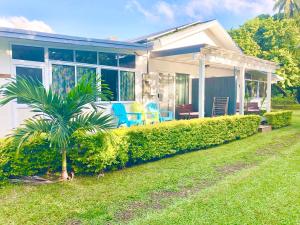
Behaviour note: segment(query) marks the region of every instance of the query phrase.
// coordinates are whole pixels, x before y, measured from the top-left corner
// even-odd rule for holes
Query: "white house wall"
[[[12,127],[14,123],[13,118],[13,105],[14,104],[10,103],[2,107],[0,107],[0,137],[3,136],[9,132]],[[11,74],[11,64],[9,47],[9,43],[0,40],[0,74]],[[8,78],[0,78],[0,85],[4,85],[8,82]]]
[[[0,137],[1,137],[9,133],[10,130],[14,127],[20,124],[26,119],[34,115],[35,114],[31,113],[29,108],[28,107],[16,104],[16,102],[11,102],[6,105],[1,107],[0,108]],[[10,42],[7,40],[0,39],[0,74],[6,74],[11,75],[13,78],[15,73],[11,58]],[[10,80],[7,78],[0,78],[0,85],[6,84]]]

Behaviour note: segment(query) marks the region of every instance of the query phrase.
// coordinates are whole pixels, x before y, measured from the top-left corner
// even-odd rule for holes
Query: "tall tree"
[[[105,114],[97,109],[95,101],[99,97],[106,100],[108,92],[102,84],[102,91],[95,83],[96,76],[84,76],[75,87],[65,94],[59,94],[50,87],[47,91],[41,82],[30,79],[20,78],[9,83],[0,88],[0,93],[4,96],[0,101],[0,106],[16,99],[28,105],[35,114],[35,116],[25,121],[23,125],[13,131],[12,135],[15,144],[19,147],[31,138],[45,133],[50,145],[49,147],[53,147],[59,150],[62,156],[62,163],[61,180],[68,180],[67,161],[67,153],[70,147],[70,141],[73,135],[78,131],[89,132],[104,132],[114,126],[110,115]],[[86,110],[91,108],[94,110]]]
[[[300,86],[300,58],[297,54],[296,49],[300,42],[300,28],[297,22],[296,18],[286,19],[276,19],[272,17],[263,15],[248,21],[238,29],[229,31],[232,37],[246,54],[273,61],[278,63],[281,67],[275,72],[279,75],[286,79],[279,84],[281,88],[286,89]]]
[[[300,0],[275,0],[274,10],[278,10],[279,13],[283,12],[284,13],[286,17],[290,18],[294,16],[300,12]]]

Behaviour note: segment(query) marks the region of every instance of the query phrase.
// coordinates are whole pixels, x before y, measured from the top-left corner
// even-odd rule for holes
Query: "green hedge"
[[[294,104],[292,105],[272,105],[272,109],[276,109],[287,110],[300,110],[300,104]]]
[[[285,106],[297,104],[297,101],[295,97],[293,96],[284,97],[276,96],[277,97],[272,97],[271,101],[272,105],[278,105]]]
[[[136,127],[127,131],[126,138],[128,147],[129,163],[133,164],[161,158],[178,153],[186,152],[210,147],[252,135],[256,132],[260,122],[260,116],[231,116],[215,118],[198,119],[190,120],[184,120],[158,124],[159,125],[154,126]]]
[[[267,121],[268,124],[272,126],[272,128],[276,129],[279,128],[284,127],[290,125],[292,117],[292,111],[286,110],[285,111],[281,111],[266,113],[263,115],[266,117]]]
[[[106,170],[118,169],[127,166],[161,158],[180,153],[207,148],[224,143],[249,136],[257,132],[260,121],[260,117],[255,115],[248,115],[246,116],[229,116],[213,118],[186,120],[167,122],[154,125],[150,125],[128,128],[121,128],[105,134],[77,134],[72,141],[72,147],[68,153],[68,160],[70,169],[74,170],[76,174],[94,174]],[[13,176],[43,174],[48,171],[53,172],[60,171],[60,156],[59,151],[48,148],[48,144],[43,137],[31,141],[27,144],[16,154],[16,150],[11,147],[10,141],[5,141],[0,147],[0,155],[2,155],[0,159],[0,175]]]
[[[49,171],[50,172],[56,171],[60,170],[60,156],[59,152],[53,149],[49,149],[49,145],[43,136],[36,138],[26,143],[22,148],[17,151],[12,142],[13,141],[11,138],[3,140],[0,145],[0,174],[3,174],[7,176],[16,176],[29,175],[44,174]]]

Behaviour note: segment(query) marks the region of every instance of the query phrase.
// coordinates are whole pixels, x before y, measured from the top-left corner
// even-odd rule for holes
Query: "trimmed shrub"
[[[260,122],[260,117],[255,115],[251,115],[247,116],[229,116],[213,118],[186,120],[168,122],[150,126],[135,127],[126,131],[129,160],[129,165],[156,159],[158,159],[178,153],[180,153],[207,148],[234,140],[244,138],[253,134],[256,133]]]
[[[77,133],[72,140],[72,147],[68,153],[69,170],[74,170],[76,174],[94,174],[106,170],[118,169],[135,164],[167,157],[175,154],[207,148],[224,143],[249,136],[257,132],[260,121],[260,117],[256,115],[248,115],[246,116],[229,116],[213,118],[186,120],[168,122],[152,125],[116,129],[108,133],[87,134]],[[3,172],[2,176],[19,176],[26,175],[43,174],[49,171],[60,171],[60,163],[61,159],[59,151],[53,149],[49,149],[47,141],[42,136],[27,143],[17,154],[16,151],[8,141],[0,147],[0,153],[3,158],[0,158],[0,168]]]
[[[104,134],[100,133],[94,134],[85,134],[81,133],[76,135],[73,139],[72,148],[68,155],[69,163],[72,167],[71,169],[78,174],[91,174],[98,173],[106,169],[116,167],[124,167],[126,162],[128,161],[128,154],[122,154],[122,149],[125,145],[121,143],[120,135],[116,135],[114,130],[113,132]]]
[[[0,153],[1,157],[0,164],[0,170],[4,175],[9,176],[37,175],[38,175],[59,170],[60,166],[60,154],[55,150],[49,148],[49,144],[45,139],[45,137],[41,137],[37,137],[24,144],[24,146],[17,151],[10,138],[3,141],[0,147]]]
[[[291,124],[292,115],[292,111],[286,110],[285,111],[281,111],[266,113],[263,115],[266,117],[267,121],[268,124],[272,126],[272,128],[276,129],[279,128],[287,126]]]

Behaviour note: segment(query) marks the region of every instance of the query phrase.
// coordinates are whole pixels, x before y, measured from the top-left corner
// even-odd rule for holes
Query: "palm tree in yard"
[[[96,77],[92,75],[85,75],[78,83],[75,87],[71,89],[65,94],[59,93],[51,87],[47,90],[40,82],[31,79],[19,78],[1,87],[0,92],[3,97],[0,101],[0,106],[4,105],[16,99],[21,102],[28,105],[35,114],[35,116],[27,120],[18,128],[13,130],[11,135],[16,145],[20,148],[25,142],[31,138],[45,133],[51,147],[60,150],[62,157],[62,163],[61,180],[68,180],[67,161],[67,152],[70,147],[70,141],[74,133],[79,131],[88,132],[104,132],[114,126],[111,116],[103,113],[96,105],[96,98],[107,99],[109,92],[103,85],[101,87],[95,84]],[[100,92],[100,87],[103,90]],[[88,108],[93,110],[86,110]]]
[[[278,10],[280,12],[284,12],[285,16],[289,18],[294,16],[298,13],[300,13],[300,0],[275,0],[274,10]]]

